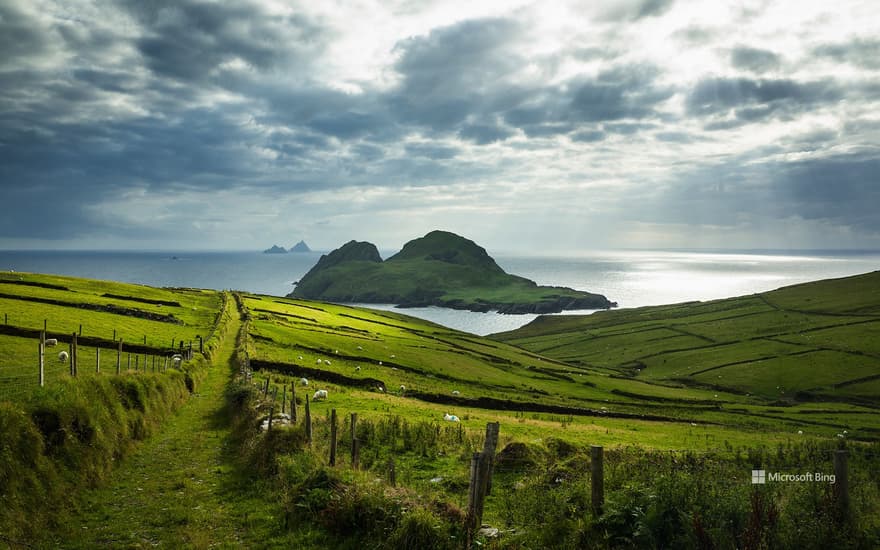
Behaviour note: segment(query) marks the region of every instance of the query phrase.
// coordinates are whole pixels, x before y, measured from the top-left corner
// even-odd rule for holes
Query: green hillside
[[[877,382],[880,378],[880,271],[862,275],[797,285],[755,295],[713,301],[602,312],[589,316],[544,316],[515,331],[497,334],[492,338],[596,372],[627,376],[630,380],[735,392],[790,403],[824,400],[880,404]]]
[[[507,313],[548,313],[574,309],[604,309],[615,305],[603,296],[561,287],[539,286],[531,280],[505,273],[482,247],[457,235],[441,231],[434,231],[421,238],[408,242],[399,253],[383,262],[374,244],[352,241],[325,256],[299,281],[291,297],[317,299],[334,302],[392,303],[407,307],[434,305],[444,307],[482,311],[496,310]]]

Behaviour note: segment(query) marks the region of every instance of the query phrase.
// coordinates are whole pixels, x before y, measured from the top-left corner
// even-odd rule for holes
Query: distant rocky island
[[[536,313],[556,313],[564,310],[587,309],[606,309],[617,306],[604,296],[563,287],[540,286],[528,279],[506,273],[484,249],[472,241],[450,232],[433,231],[424,236],[406,243],[399,253],[383,261],[375,245],[368,242],[351,241],[321,258],[299,282],[289,297],[337,302],[392,303],[402,307],[436,306],[482,312],[493,311],[513,314]]]
[[[298,243],[289,249],[289,252],[299,253],[302,252],[310,252],[312,251],[309,247],[304,240],[300,240]]]
[[[312,251],[309,247],[304,240],[300,240],[299,242],[288,250],[283,247],[276,245],[274,245],[268,249],[264,250],[263,253],[268,254],[275,254],[296,253],[310,252]]]

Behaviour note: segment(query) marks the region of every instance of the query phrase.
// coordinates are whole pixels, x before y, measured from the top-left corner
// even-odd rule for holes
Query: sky
[[[259,249],[306,240],[313,248],[329,250],[351,239],[368,240],[388,251],[435,228],[455,231],[494,251],[571,253],[604,248],[880,248],[880,4],[876,0],[706,1],[701,0],[459,1],[114,0],[0,0],[0,249]]]

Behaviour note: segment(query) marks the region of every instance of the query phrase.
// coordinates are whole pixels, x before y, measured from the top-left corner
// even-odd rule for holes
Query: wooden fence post
[[[264,397],[267,397],[268,395],[268,391],[269,387],[270,379],[267,377],[263,393],[264,393]]]
[[[353,440],[352,455],[352,469],[359,469],[359,462],[360,440],[356,438]]]
[[[396,487],[396,474],[395,463],[392,455],[389,459],[388,467],[389,473],[389,482],[392,487]]]
[[[282,403],[281,408],[281,414],[285,414],[286,410],[287,392],[287,390],[286,383],[283,387]]]
[[[833,458],[833,465],[835,480],[833,490],[834,497],[840,519],[846,518],[849,508],[848,464],[848,450],[835,450]]]
[[[81,336],[82,334],[82,324],[79,324],[79,328],[78,335]]]
[[[474,453],[472,455],[470,467],[469,484],[468,502],[466,518],[467,543],[465,547],[470,548],[472,540],[473,531],[477,523],[477,507],[479,480],[479,474],[481,458],[481,453]]]
[[[100,373],[100,348],[96,346],[96,373]]]
[[[116,375],[121,374],[121,357],[123,342],[121,338],[118,342],[117,354],[116,367]]]
[[[163,374],[164,373],[167,372],[168,355],[167,357],[167,354],[164,358],[162,369]]]
[[[305,417],[304,419],[307,442],[311,445],[312,439],[312,430],[310,410],[310,406],[308,394],[306,394],[305,399]]]
[[[76,337],[77,339],[76,331],[72,333],[71,341],[69,346],[70,352],[70,358],[69,356],[70,364],[70,372],[71,376],[76,377],[76,360],[77,344]]]
[[[127,357],[127,371],[130,372],[131,370],[131,354],[132,353],[128,352]]]
[[[292,381],[291,386],[291,404],[290,408],[291,414],[291,419],[294,424],[297,420],[297,408],[295,390],[296,383]]]
[[[592,496],[591,501],[594,515],[598,517],[603,514],[604,500],[604,479],[603,456],[603,446],[591,445],[591,486]]]
[[[41,332],[39,342],[39,383],[40,387],[45,387],[44,366],[45,337],[45,332]]]
[[[145,334],[143,337],[143,345],[146,345],[147,343],[147,337]]]
[[[46,332],[47,332],[47,319],[44,319],[44,326],[43,331]]]
[[[113,341],[116,341],[117,333],[116,329],[114,329],[113,332]]]
[[[139,363],[140,355],[136,355],[135,358],[135,372],[138,372],[139,370]]]
[[[486,435],[483,452],[487,457],[487,465],[488,469],[485,481],[486,488],[483,496],[491,494],[492,478],[494,463],[494,459],[498,441],[500,425],[499,421],[493,423],[487,423],[486,430]]]
[[[337,438],[337,432],[338,428],[337,423],[337,413],[335,408],[331,410],[330,440],[330,445],[329,466],[336,466]]]

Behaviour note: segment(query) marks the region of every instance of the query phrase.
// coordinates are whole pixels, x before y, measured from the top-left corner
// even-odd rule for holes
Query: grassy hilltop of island
[[[506,273],[484,249],[472,241],[452,233],[443,231],[432,231],[423,237],[407,242],[399,253],[383,261],[375,245],[368,242],[351,241],[321,258],[317,263],[297,284],[296,289],[288,296],[336,302],[392,303],[405,307],[437,306],[483,312],[493,310],[503,313],[549,313],[579,309],[607,309],[617,305],[604,296],[563,287],[540,286],[528,279]]]

